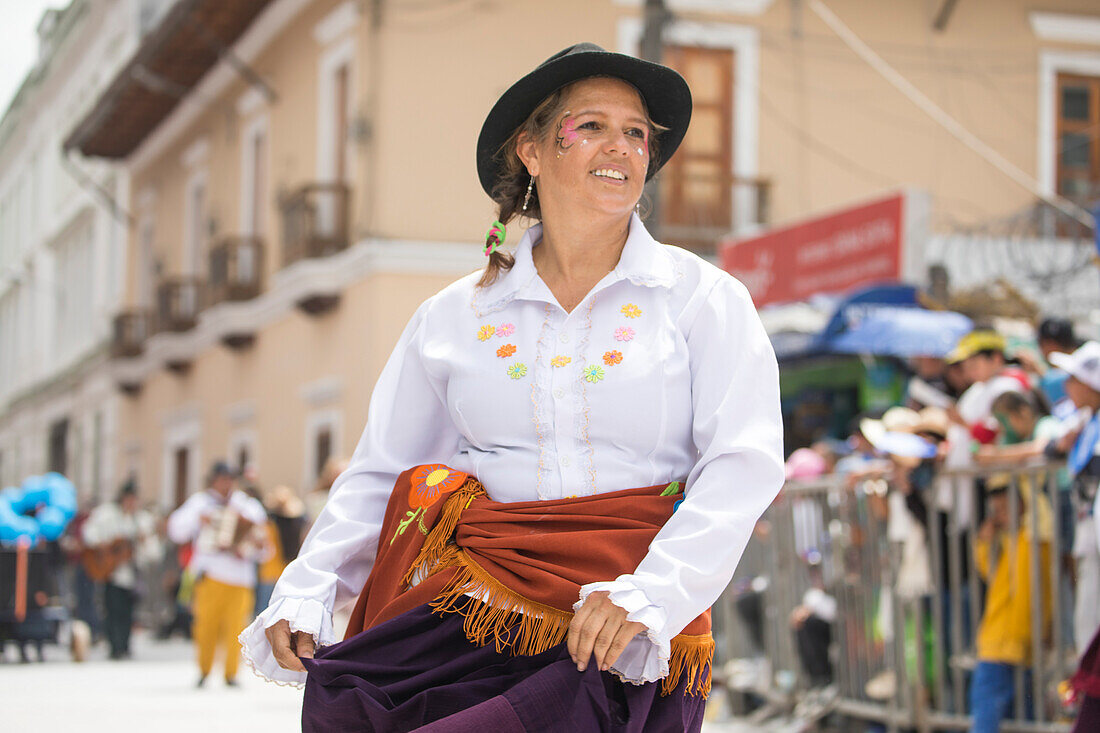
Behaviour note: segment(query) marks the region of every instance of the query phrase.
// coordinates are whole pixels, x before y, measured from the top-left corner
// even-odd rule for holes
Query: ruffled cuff
[[[628,612],[626,620],[641,623],[647,627],[645,634],[640,634],[630,641],[610,670],[624,681],[637,685],[658,681],[669,674],[670,640],[665,634],[667,615],[664,609],[652,603],[644,592],[628,580],[618,579],[612,581],[591,583],[580,587],[580,600],[574,604],[574,611],[578,610],[592,592],[602,591],[609,592],[609,601]]]
[[[244,660],[257,675],[277,684],[298,687],[303,687],[307,674],[284,669],[275,660],[264,630],[283,619],[289,620],[291,632],[304,632],[312,635],[317,647],[327,646],[336,642],[331,613],[322,603],[314,599],[294,598],[282,598],[273,603],[264,611],[238,636]]]

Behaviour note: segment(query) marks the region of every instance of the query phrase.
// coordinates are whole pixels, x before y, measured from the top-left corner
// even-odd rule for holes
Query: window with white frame
[[[765,193],[758,180],[759,68],[759,30],[751,26],[720,22],[675,20],[668,24],[663,35],[665,62],[680,71],[687,79],[693,93],[695,110],[690,128],[678,152],[660,174],[660,234],[703,251],[712,250],[717,239],[725,233],[751,231],[763,223]],[[620,52],[638,55],[645,26],[641,18],[621,18],[618,24],[618,43]]]
[[[92,322],[94,301],[93,285],[94,279],[88,276],[94,269],[94,235],[91,221],[87,221],[55,246],[54,286],[56,307],[54,337],[54,353],[63,360],[73,357],[87,347],[94,335]]]
[[[307,419],[305,439],[305,462],[303,468],[303,485],[311,488],[320,475],[325,464],[329,459],[340,454],[342,442],[342,416],[340,411],[335,409],[312,412]]]
[[[183,273],[196,276],[203,272],[203,258],[206,248],[207,180],[205,172],[199,171],[190,176],[186,184],[185,217],[185,234],[184,259],[182,265]]]
[[[187,497],[201,489],[203,478],[201,474],[202,459],[201,450],[203,433],[201,421],[195,414],[195,408],[179,408],[165,420],[162,447],[162,504],[165,508],[174,509],[184,502]]]
[[[230,440],[226,460],[240,472],[249,466],[258,467],[258,442],[255,430],[249,429],[235,431]]]
[[[154,307],[155,302],[157,267],[155,249],[156,226],[153,211],[149,209],[141,214],[138,227],[138,247],[136,269],[136,300],[139,305],[148,308]]]
[[[1089,204],[1100,192],[1100,76],[1089,76],[1077,74],[1059,73],[1057,79],[1057,125],[1055,141],[1057,153],[1056,164],[1057,193],[1073,200]]]
[[[268,134],[266,117],[259,117],[247,125],[243,133],[242,152],[241,231],[244,235],[260,236],[264,234],[267,211]]]
[[[353,82],[353,65],[356,47],[353,38],[348,38],[334,44],[322,54],[319,66],[318,93],[318,180],[324,183],[345,182],[350,178],[349,151],[349,136]]]

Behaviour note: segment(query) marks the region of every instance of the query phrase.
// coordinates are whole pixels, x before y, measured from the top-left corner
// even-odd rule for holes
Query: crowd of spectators
[[[824,437],[787,458],[787,480],[807,482],[827,478],[868,494],[872,509],[885,524],[888,540],[900,549],[891,593],[898,599],[916,599],[927,612],[940,603],[945,633],[939,642],[953,661],[968,654],[967,696],[973,731],[994,731],[1015,713],[1017,669],[1024,675],[1024,715],[1032,714],[1030,674],[1034,628],[1040,629],[1043,644],[1056,648],[1061,641],[1083,656],[1100,625],[1100,550],[1094,508],[1100,474],[1100,342],[1079,343],[1070,321],[1049,317],[1038,326],[1033,344],[1013,344],[994,328],[979,328],[965,335],[945,357],[918,356],[908,360],[910,375],[902,402],[880,414],[860,416],[848,436]],[[831,629],[836,619],[836,601],[818,570],[813,583],[790,618],[806,676],[814,686],[832,682],[832,670],[821,665],[820,650],[832,640]],[[793,507],[796,551],[811,563],[820,561],[811,551],[820,531],[821,514],[808,503]],[[1051,639],[1051,608],[1062,608],[1062,640]],[[938,532],[939,567],[933,569],[930,534]],[[981,598],[971,598],[969,575],[977,572]],[[1059,589],[1051,587],[1056,562],[1064,580]],[[1033,595],[1038,593],[1040,621],[1033,624]],[[953,574],[949,564],[954,545],[961,560]],[[1050,473],[1019,472],[1049,465]],[[969,614],[980,607],[981,614],[974,625]],[[963,649],[952,649],[953,638],[961,638]],[[896,693],[894,684],[885,686],[886,696]],[[1032,563],[1033,548],[1038,548],[1038,563]],[[962,618],[952,618],[959,607]]]

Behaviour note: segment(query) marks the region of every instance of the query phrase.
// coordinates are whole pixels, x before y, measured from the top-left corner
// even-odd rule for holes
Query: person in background
[[[138,565],[154,562],[160,557],[160,546],[157,540],[155,520],[150,513],[139,508],[136,483],[128,481],[121,489],[115,502],[104,503],[91,512],[83,527],[83,541],[89,549],[102,555],[113,569],[104,584],[105,624],[111,659],[117,660],[131,657],[130,640],[137,597]]]
[[[79,509],[60,540],[60,544],[68,559],[72,581],[73,605],[73,618],[86,624],[92,641],[98,640],[102,635],[103,631],[97,603],[97,584],[88,574],[82,562],[84,552],[87,548],[83,533],[83,528],[93,509],[86,501],[82,501]]]
[[[300,547],[304,527],[306,523],[305,504],[290,487],[283,485],[278,485],[270,492],[267,506],[269,514],[276,526],[284,561],[288,563],[296,558]]]
[[[1037,333],[1038,345],[1044,359],[1049,363],[1052,354],[1057,353],[1071,354],[1079,345],[1072,322],[1068,319],[1051,317],[1045,319],[1040,323]],[[1064,386],[1068,376],[1065,370],[1053,366],[1042,374],[1039,380],[1039,388],[1043,391],[1051,405],[1056,407],[1060,404],[1064,404],[1068,397]],[[1056,408],[1054,414],[1059,414]]]
[[[967,426],[973,439],[982,444],[992,443],[996,438],[999,428],[991,413],[992,401],[1000,394],[1006,391],[1027,391],[1032,388],[1031,379],[1025,371],[1008,363],[1006,356],[1007,342],[1003,335],[991,329],[978,329],[964,336],[948,358],[949,361],[961,362],[966,379],[971,384],[960,397],[952,417]]]
[[[316,520],[328,499],[330,490],[335,481],[348,467],[349,462],[346,458],[331,457],[325,462],[314,489],[305,495],[305,509],[306,523],[304,527],[303,538]]]
[[[977,664],[974,670],[970,690],[971,733],[997,733],[1002,721],[1011,716],[1015,705],[1015,675],[1017,668],[1030,666],[1032,659],[1032,598],[1034,593],[1040,593],[1041,620],[1039,627],[1044,635],[1048,634],[1051,608],[1050,559],[1050,539],[1053,529],[1050,511],[1041,492],[1034,490],[1027,479],[1022,479],[1011,489],[1007,475],[1003,481],[988,480],[987,485],[988,512],[974,543],[975,561],[978,572],[987,582],[986,600],[977,635]],[[1030,670],[1026,670],[1024,682],[1026,716],[1031,719],[1033,702]],[[1033,580],[1031,572],[1032,539],[1037,540],[1040,554],[1038,580]],[[1014,521],[1012,517],[1012,503],[1019,514]],[[1014,498],[1008,494],[1012,491],[1018,492]]]
[[[1071,482],[1071,495],[1076,514],[1074,528],[1073,552],[1076,579],[1073,628],[1074,638],[1079,654],[1084,655],[1100,624],[1100,548],[1096,526],[1095,498],[1100,477],[1100,418],[1100,343],[1088,342],[1071,354],[1055,352],[1050,355],[1051,363],[1065,371],[1068,375],[1065,385],[1067,395],[1087,421],[1081,429],[1071,431],[1058,441],[1055,450],[1067,455],[1067,469]]]
[[[833,636],[832,628],[837,616],[837,600],[826,592],[820,562],[811,561],[809,568],[811,586],[804,594],[800,605],[791,612],[789,622],[795,637],[800,662],[812,688],[822,688],[832,683],[834,676],[833,666],[829,654]]]
[[[259,615],[269,604],[274,586],[286,565],[296,557],[299,546],[303,521],[304,505],[289,487],[281,485],[269,492],[266,498],[266,506],[268,513],[268,521],[265,527],[267,544],[270,550],[268,558],[259,564],[258,579],[254,616]]]
[[[1100,533],[1097,520],[1100,515],[1096,510],[1097,485],[1100,480],[1100,343],[1090,340],[1071,354],[1051,353],[1050,360],[1053,365],[1067,372],[1066,393],[1075,405],[1091,417],[1080,431],[1069,436],[1074,441],[1068,456],[1067,467],[1074,479],[1074,490],[1079,510],[1074,549],[1077,558],[1078,600],[1075,615],[1075,639],[1080,650],[1083,638],[1090,638],[1071,684],[1080,699],[1080,706],[1073,733],[1086,733],[1100,729],[1100,631],[1097,613],[1100,578]]]
[[[918,356],[912,358],[909,363],[914,373],[907,382],[905,405],[916,411],[929,406],[945,409],[953,405],[957,395],[953,394],[946,375],[948,368],[944,359],[930,356]]]
[[[190,568],[196,578],[193,590],[193,631],[200,671],[198,686],[202,687],[211,671],[218,646],[225,647],[225,681],[228,686],[235,686],[240,657],[237,635],[247,623],[254,606],[254,591],[257,576],[256,563],[264,559],[264,534],[267,517],[262,504],[237,488],[235,472],[223,461],[216,461],[208,474],[207,489],[193,495],[170,516],[167,527],[169,538],[177,544],[195,542]]]

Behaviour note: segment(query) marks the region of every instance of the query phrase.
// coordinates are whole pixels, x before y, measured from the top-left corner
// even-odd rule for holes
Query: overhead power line
[[[1095,227],[1095,220],[1091,213],[1064,197],[1047,192],[1029,175],[968,130],[892,67],[863,41],[820,0],[810,0],[810,7],[848,47],[918,107],[951,134],[997,169],[1039,198],[1090,228]]]

